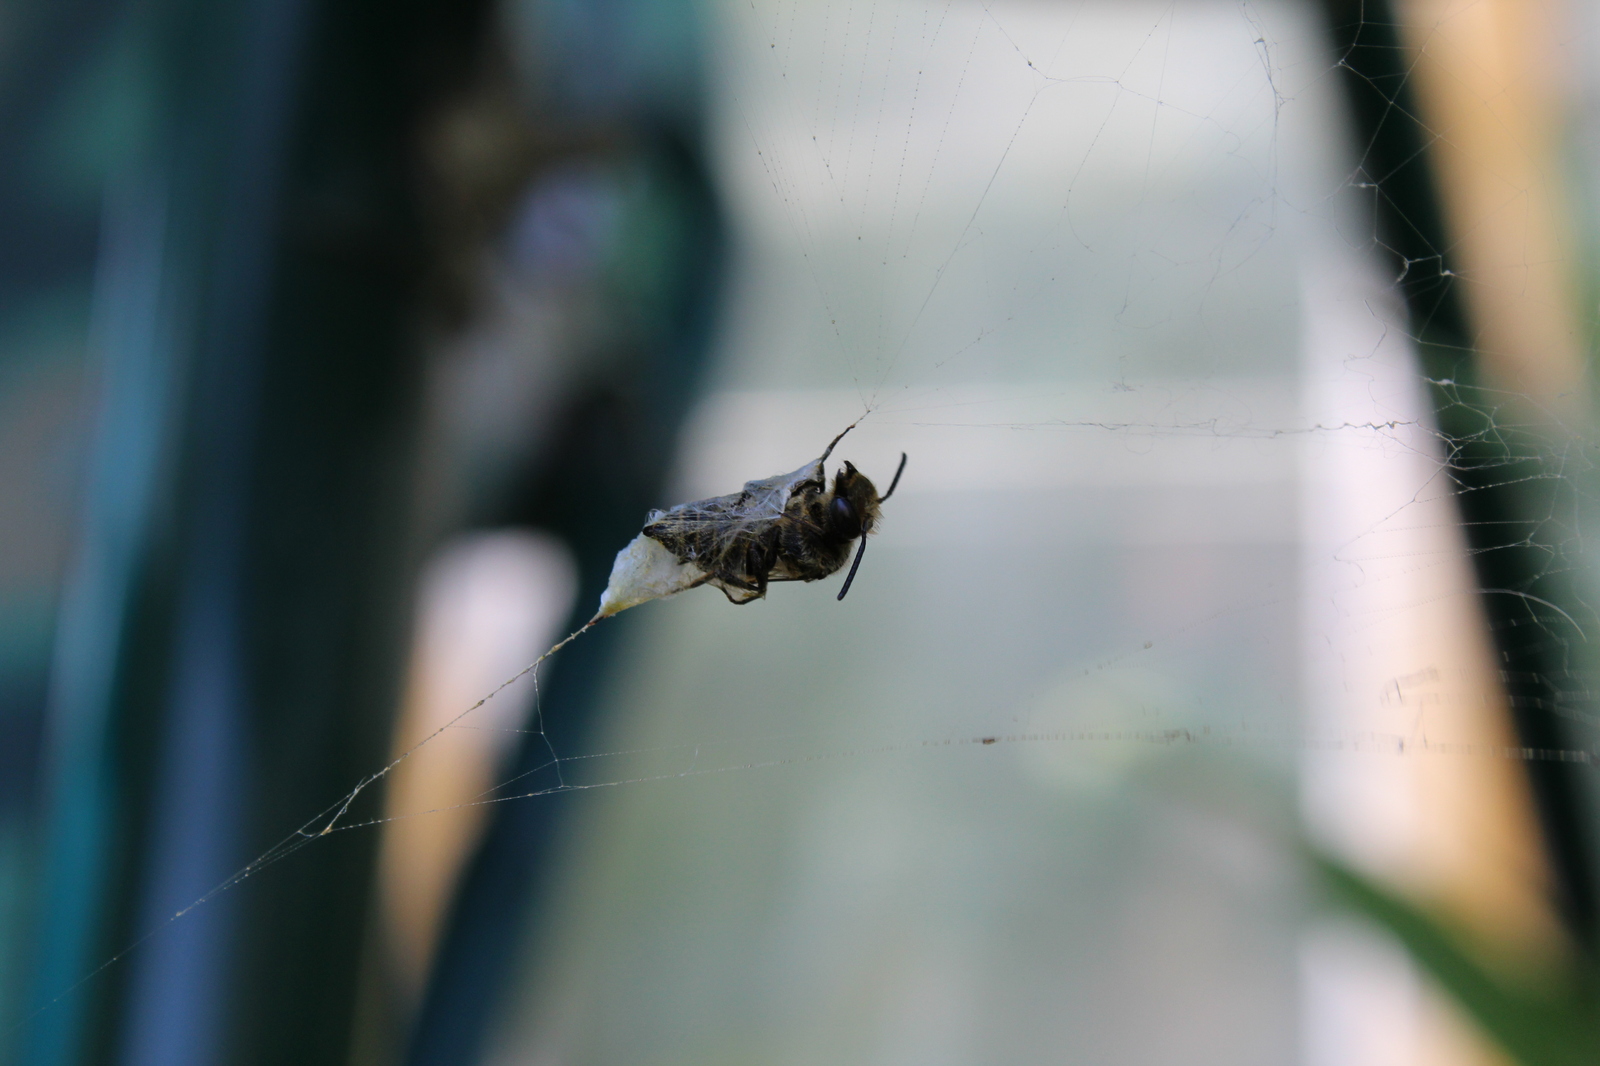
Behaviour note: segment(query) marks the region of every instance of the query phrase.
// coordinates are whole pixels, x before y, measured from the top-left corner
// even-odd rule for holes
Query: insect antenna
[[[867,539],[864,533],[861,538],[861,542],[848,575],[837,597],[837,601],[842,601],[849,590],[859,568],[866,547]]]
[[[862,560],[867,542],[866,530],[862,529],[861,542],[847,577],[837,597],[837,601],[843,601],[853,582]],[[880,503],[888,500],[895,490],[906,466],[908,457],[906,453],[902,453],[901,460],[887,492],[879,499]]]
[[[880,503],[887,501],[894,492],[907,463],[907,454],[903,452],[899,465],[888,490],[879,500]]]

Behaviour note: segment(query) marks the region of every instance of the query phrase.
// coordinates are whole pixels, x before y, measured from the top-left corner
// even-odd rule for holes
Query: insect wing
[[[740,496],[741,517],[747,517],[753,520],[778,518],[784,514],[793,496],[809,484],[819,487],[825,486],[825,475],[820,458],[791,473],[756,481],[747,482]]]
[[[760,532],[766,525],[782,517],[794,495],[809,484],[822,484],[824,476],[820,458],[793,472],[747,483],[741,492],[686,503],[653,515],[646,527],[648,533],[684,558],[700,558]]]

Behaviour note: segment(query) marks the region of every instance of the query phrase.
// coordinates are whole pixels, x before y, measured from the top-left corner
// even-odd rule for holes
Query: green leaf
[[[1330,857],[1314,853],[1313,863],[1339,898],[1399,938],[1414,959],[1507,1054],[1523,1066],[1597,1066],[1600,1062],[1600,1031],[1585,992],[1592,984],[1575,980],[1558,994],[1534,993],[1494,973],[1471,957],[1454,935],[1418,907]]]

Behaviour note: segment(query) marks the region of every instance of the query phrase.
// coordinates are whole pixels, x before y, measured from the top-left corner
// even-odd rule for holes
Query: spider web
[[[1547,942],[1550,917],[1521,763],[1590,764],[1592,750],[1512,732],[1485,611],[1480,554],[1523,544],[1548,554],[1539,580],[1580,567],[1587,458],[1551,396],[1467,373],[1466,347],[1407,313],[1410,289],[1450,270],[1441,253],[1409,257],[1384,228],[1380,160],[1351,145],[1340,54],[1312,12],[1283,5],[729,5],[725,8],[718,154],[744,244],[717,387],[688,432],[677,499],[707,496],[811,454],[838,426],[863,417],[845,453],[869,474],[913,458],[847,616],[812,596],[772,597],[757,621],[689,596],[653,608],[615,685],[612,756],[563,763],[568,788],[681,777],[672,789],[618,788],[574,818],[555,909],[529,942],[520,994],[501,1016],[499,1061],[664,1061],[657,1040],[692,1058],[1054,1061],[1065,1046],[1125,1060],[1281,1061],[1297,1052],[1317,1061],[1365,1061],[1437,1042],[1418,1007],[1399,1035],[1371,1011],[1339,1049],[1316,1037],[1355,991],[1412,988],[1402,959],[1329,949],[1323,925],[1303,934],[1284,807],[1325,847],[1448,905],[1497,944]],[[1582,696],[1578,650],[1593,621],[1536,580],[1491,593],[1519,601],[1535,640],[1573,649],[1567,688]],[[1462,496],[1519,484],[1548,492],[1494,539]],[[805,770],[723,777],[728,768],[800,764]],[[1449,888],[1474,878],[1494,903]]]
[[[1565,717],[1588,726],[1580,648],[1599,627],[1582,589],[1592,449],[1571,409],[1545,388],[1438,373],[1440,337],[1407,315],[1406,287],[1445,261],[1408,258],[1395,277],[1367,156],[1352,148],[1337,51],[1314,12],[1296,4],[721,4],[708,13],[719,59],[713,149],[741,243],[713,387],[686,431],[672,503],[711,496],[798,464],[859,418],[840,455],[884,479],[903,450],[912,460],[849,602],[797,585],[740,610],[699,592],[640,608],[607,698],[609,730],[592,751],[557,751],[544,731],[536,662],[486,697],[533,706],[529,721],[494,728],[543,738],[547,764],[447,805],[475,806],[591,792],[571,820],[552,915],[533,933],[495,1037],[495,1061],[1046,1061],[1068,1046],[1125,1060],[1280,1061],[1296,1053],[1297,989],[1342,986],[1301,933],[1306,902],[1289,853],[1300,828],[1356,862],[1429,891],[1473,849],[1502,861],[1499,889],[1525,915],[1545,890],[1538,857],[1498,839],[1439,844],[1440,810],[1460,812],[1462,791],[1526,814],[1518,763],[1591,764],[1594,752],[1572,741],[1533,745],[1509,730],[1484,593],[1520,602],[1535,642],[1572,649]],[[445,731],[474,728],[480,700],[216,889],[222,892],[327,834],[438,814],[435,810],[350,816],[358,796]],[[1486,540],[1464,492],[1527,484],[1532,515]],[[1544,553],[1536,587],[1485,588],[1474,564],[1487,545]]]

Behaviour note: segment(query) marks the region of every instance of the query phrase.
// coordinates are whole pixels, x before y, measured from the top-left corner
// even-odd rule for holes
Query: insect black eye
[[[842,531],[847,531],[853,536],[860,524],[854,509],[848,499],[841,497],[835,497],[830,506],[831,517],[836,528]]]

